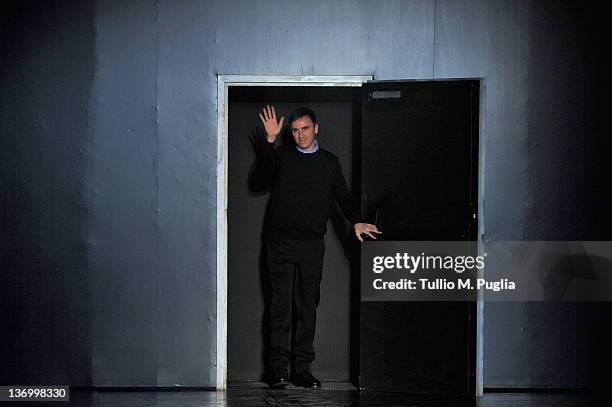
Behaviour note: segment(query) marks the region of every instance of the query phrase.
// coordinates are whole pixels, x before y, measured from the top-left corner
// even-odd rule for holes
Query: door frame
[[[217,223],[217,227],[216,308],[217,324],[216,347],[216,388],[220,390],[226,389],[227,385],[227,266],[228,226],[227,214],[228,196],[228,112],[229,105],[228,90],[230,86],[272,86],[276,87],[283,86],[351,87],[361,87],[363,83],[373,79],[373,76],[269,76],[247,75],[229,75],[217,74]]]
[[[326,76],[302,75],[275,76],[253,75],[231,75],[217,74],[217,183],[216,240],[217,244],[216,257],[216,389],[224,391],[227,387],[227,266],[228,230],[227,208],[228,204],[228,114],[229,104],[228,91],[230,86],[277,86],[360,87],[366,82],[375,79],[370,75]],[[415,81],[427,81],[472,79],[480,81],[480,93],[478,157],[478,242],[482,241],[484,236],[484,208],[485,112],[486,78],[445,78],[415,79]],[[484,302],[480,293],[475,310],[477,314],[476,343],[476,396],[483,395],[483,321]]]

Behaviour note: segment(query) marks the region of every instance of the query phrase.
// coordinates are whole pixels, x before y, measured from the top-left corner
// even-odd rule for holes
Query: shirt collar
[[[305,154],[310,154],[314,153],[319,149],[319,145],[317,139],[315,139],[313,144],[315,145],[311,151],[307,151],[303,149],[296,145],[297,150]]]

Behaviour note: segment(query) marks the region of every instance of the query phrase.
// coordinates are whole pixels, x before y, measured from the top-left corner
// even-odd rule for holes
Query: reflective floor
[[[305,389],[292,387],[282,390],[271,390],[260,384],[255,383],[248,385],[233,385],[226,391],[202,390],[134,390],[130,391],[116,390],[93,391],[89,390],[70,390],[70,406],[131,407],[146,407],[150,406],[163,407],[248,406],[314,406],[318,407],[333,406],[473,406],[483,407],[496,406],[552,406],[561,407],[594,406],[601,405],[594,402],[590,396],[573,394],[495,393],[486,393],[483,397],[475,399],[464,399],[435,396],[430,396],[355,390],[350,384],[332,383],[323,383],[323,389]],[[27,405],[21,402],[20,406]],[[47,403],[39,405],[51,405]]]

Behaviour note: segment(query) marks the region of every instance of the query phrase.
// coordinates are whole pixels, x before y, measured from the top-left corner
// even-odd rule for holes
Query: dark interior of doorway
[[[253,190],[248,179],[256,157],[248,137],[259,124],[258,114],[265,104],[274,104],[280,114],[286,115],[295,107],[308,104],[319,114],[321,146],[338,155],[354,194],[359,199],[362,212],[368,222],[375,222],[384,233],[382,240],[476,240],[478,220],[478,144],[480,85],[478,80],[442,80],[438,81],[374,81],[352,88],[328,87],[230,87],[228,119],[229,140],[228,267],[228,381],[261,381],[265,366],[265,270],[262,263],[260,234],[267,200],[266,192]],[[476,308],[472,302],[360,301],[357,245],[337,209],[330,222],[315,345],[318,354],[312,370],[324,381],[350,382],[362,389],[467,395],[475,392],[476,340]]]
[[[321,146],[339,157],[348,184],[357,199],[360,195],[361,87],[268,86],[231,86],[229,90],[228,129],[228,341],[228,382],[262,381],[266,366],[266,342],[267,334],[265,308],[266,288],[265,265],[262,261],[261,236],[264,215],[269,193],[258,189],[248,182],[256,156],[249,138],[260,124],[258,114],[266,104],[274,104],[278,113],[286,116],[297,106],[309,106],[317,113],[320,125],[319,139]],[[316,359],[312,369],[323,381],[350,382],[357,385],[359,354],[359,273],[357,261],[358,251],[338,208],[336,207],[328,224],[325,261],[321,291],[321,301],[317,314],[317,329],[315,341]]]

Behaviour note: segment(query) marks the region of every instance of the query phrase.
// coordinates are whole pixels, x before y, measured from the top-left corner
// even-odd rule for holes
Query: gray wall
[[[600,10],[584,10],[556,2],[499,1],[380,1],[254,2],[145,0],[125,2],[102,0],[76,4],[19,3],[24,12],[3,11],[3,45],[1,107],[2,154],[0,180],[2,194],[3,270],[8,277],[0,292],[11,335],[2,349],[9,361],[3,376],[51,382],[104,385],[215,385],[216,121],[216,74],[299,75],[374,75],[376,79],[486,77],[484,112],[484,230],[486,239],[603,239],[609,216],[594,191],[603,190],[603,144],[607,126],[607,107],[597,95],[607,85],[598,38],[605,24],[595,16]],[[485,386],[591,386],[592,351],[573,346],[591,341],[583,334],[593,310],[570,304],[487,304],[485,311]],[[30,363],[16,363],[15,352],[26,355]],[[577,356],[567,361],[563,355],[570,350]],[[53,326],[47,316],[63,321]]]
[[[590,10],[577,3],[565,5],[552,1],[546,2],[536,1],[525,6],[527,29],[524,33],[528,47],[524,62],[526,93],[518,93],[516,101],[526,108],[526,115],[507,127],[509,143],[514,136],[513,128],[526,126],[526,138],[512,147],[520,151],[521,159],[515,164],[513,173],[522,172],[520,195],[505,195],[514,206],[524,213],[516,219],[522,230],[516,237],[523,240],[610,240],[610,205],[601,194],[605,190],[603,174],[611,170],[605,160],[609,110],[602,96],[607,86],[609,73],[603,60],[605,50],[597,45],[597,31],[603,27],[603,21],[595,17],[596,10]],[[609,313],[609,304],[572,303],[487,303],[485,307],[484,382],[487,387],[556,387],[577,388],[592,387],[595,383],[595,369],[610,369],[604,365],[604,351],[608,346],[597,342]],[[487,215],[496,208],[487,205]]]
[[[88,143],[90,86],[94,76],[93,33],[94,10],[91,2],[22,2],[14,5],[3,3],[0,24],[0,299],[0,384],[91,384],[92,303],[89,265],[87,253],[91,207],[85,195],[84,176],[91,159]]]

